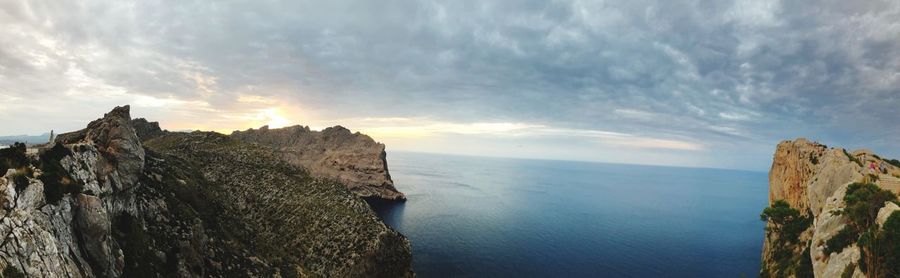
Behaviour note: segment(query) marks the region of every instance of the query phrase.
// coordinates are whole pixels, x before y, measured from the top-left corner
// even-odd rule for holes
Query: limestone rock
[[[857,164],[850,161],[844,154],[842,149],[830,149],[817,159],[820,161],[818,167],[813,171],[814,175],[808,183],[808,200],[809,208],[813,215],[818,215],[824,210],[822,209],[826,199],[834,194],[838,189],[843,187],[848,183],[856,181],[861,181],[863,176],[860,172],[860,168]]]
[[[145,152],[131,124],[130,107],[126,106],[116,107],[102,118],[89,123],[87,128],[75,132],[60,134],[57,138],[57,142],[62,144],[85,143],[93,144],[100,152],[112,167],[108,169],[102,169],[104,174],[116,174],[112,185],[119,189],[124,189],[136,183],[137,179],[143,168]]]
[[[885,223],[892,214],[897,211],[900,211],[900,206],[892,202],[886,202],[884,207],[879,210],[876,220],[876,222],[878,225],[883,227]]]
[[[848,151],[840,148],[829,148],[824,145],[801,138],[791,141],[783,141],[777,145],[769,178],[769,200],[770,204],[777,200],[785,200],[794,208],[813,218],[813,225],[799,237],[801,246],[811,245],[810,254],[815,277],[840,277],[849,264],[857,262],[860,256],[859,248],[854,244],[839,252],[824,255],[825,243],[846,226],[847,217],[834,213],[844,209],[845,205],[843,199],[848,185],[854,182],[862,182],[871,178],[866,176],[874,174],[876,178],[875,184],[884,189],[900,194],[900,168],[890,164],[869,150]],[[762,257],[764,266],[771,266],[773,262],[772,249],[767,240],[764,244]],[[891,202],[879,212],[879,221],[885,221],[889,213],[899,208]],[[860,278],[863,274],[858,266],[852,276]],[[868,170],[867,166],[874,163],[879,169],[875,172]],[[796,256],[800,255],[801,250],[794,250]]]
[[[846,217],[835,213],[844,207],[844,203],[843,198],[846,193],[846,187],[850,184],[846,184],[841,187],[830,197],[825,200],[822,212],[814,221],[812,241],[812,248],[810,254],[812,258],[813,268],[816,277],[839,277],[843,272],[847,265],[857,262],[860,256],[860,253],[856,245],[849,246],[840,252],[829,254],[824,253],[826,246],[825,242],[846,227]]]
[[[113,240],[111,234],[111,220],[104,207],[101,199],[95,196],[81,194],[77,194],[75,200],[76,207],[74,221],[81,241],[89,262],[95,268],[95,272],[104,277],[116,277],[121,276],[124,263],[121,251]]]
[[[346,128],[339,126],[327,128],[321,131],[311,131],[309,127],[295,126],[276,129],[270,129],[266,126],[256,130],[236,131],[232,133],[231,137],[241,141],[255,143],[273,148],[281,153],[283,159],[295,165],[302,167],[315,177],[326,179],[332,179],[344,184],[354,193],[362,197],[376,197],[389,200],[404,200],[405,196],[395,189],[387,167],[386,154],[384,144],[375,142],[371,137],[360,133],[352,133]]]
[[[804,212],[809,208],[809,200],[807,196],[807,187],[816,166],[811,158],[816,158],[825,152],[825,147],[802,138],[795,141],[786,141],[778,144],[769,174],[770,185],[769,196],[770,204],[776,200],[786,200],[792,207]]]

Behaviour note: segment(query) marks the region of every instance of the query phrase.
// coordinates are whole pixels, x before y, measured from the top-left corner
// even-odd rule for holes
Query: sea
[[[758,216],[767,203],[767,173],[761,172],[714,169],[630,165],[584,162],[498,158],[401,152],[390,152],[388,156],[389,170],[398,190],[406,194],[408,201],[401,203],[371,202],[377,214],[390,226],[409,238],[413,251],[413,268],[419,277],[758,277],[765,226]]]

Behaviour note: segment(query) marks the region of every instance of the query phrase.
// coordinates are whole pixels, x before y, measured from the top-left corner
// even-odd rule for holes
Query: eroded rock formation
[[[353,192],[362,197],[376,197],[389,200],[402,200],[406,197],[394,188],[387,166],[385,148],[384,144],[375,142],[371,137],[360,133],[352,133],[346,128],[339,126],[327,128],[321,131],[311,131],[308,127],[296,126],[274,129],[265,126],[259,129],[251,129],[244,131],[235,131],[230,135],[235,139],[246,142],[251,142],[273,148],[281,153],[282,157],[288,162],[306,169],[315,177],[325,179],[332,179],[344,184]]]
[[[849,184],[856,182],[874,182],[878,187],[900,194],[900,169],[867,150],[848,151],[840,148],[830,148],[821,144],[800,138],[793,141],[784,141],[778,144],[769,176],[769,204],[773,203],[777,200],[784,200],[793,208],[812,219],[812,223],[807,230],[800,234],[799,241],[791,251],[791,256],[809,256],[815,277],[840,277],[845,274],[854,277],[864,277],[864,272],[856,265],[860,258],[860,251],[854,243],[840,251],[825,255],[826,243],[847,225],[847,216],[837,213],[845,207],[844,198]],[[768,231],[763,252],[763,276],[794,276],[790,273],[775,273],[776,255],[773,245],[778,236]],[[878,166],[876,171],[868,171],[868,166],[873,163]],[[875,177],[868,176],[873,173]]]

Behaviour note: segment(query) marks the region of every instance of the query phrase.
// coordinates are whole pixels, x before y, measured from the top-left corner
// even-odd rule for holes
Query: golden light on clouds
[[[438,121],[426,119],[404,118],[364,118],[362,119],[342,119],[343,123],[356,128],[374,138],[408,138],[439,137],[450,134],[470,136],[509,137],[529,137],[533,138],[546,137],[558,137],[581,138],[597,142],[604,145],[638,149],[662,149],[692,151],[704,150],[705,146],[692,140],[682,139],[659,138],[641,135],[588,129],[559,128],[538,124],[507,122],[486,122],[462,123]]]

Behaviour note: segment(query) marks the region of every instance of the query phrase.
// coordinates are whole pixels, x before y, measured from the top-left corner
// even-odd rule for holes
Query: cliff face
[[[0,169],[7,170],[0,179],[0,205],[4,216],[0,222],[0,268],[5,273],[19,273],[39,277],[196,277],[214,276],[243,277],[354,276],[398,277],[412,275],[409,242],[378,219],[365,203],[341,185],[312,179],[303,169],[282,161],[279,154],[265,147],[245,144],[216,133],[156,133],[145,143],[140,140],[126,107],[118,107],[83,130],[60,135],[54,144],[34,154],[4,150],[0,155]]]
[[[860,252],[855,243],[839,252],[825,255],[826,243],[848,224],[847,216],[837,213],[845,208],[844,198],[848,185],[855,182],[872,181],[880,188],[896,193],[900,192],[900,169],[892,165],[870,151],[862,150],[850,152],[840,148],[829,148],[824,145],[804,139],[782,142],[777,146],[769,176],[769,203],[773,204],[776,200],[783,200],[803,215],[811,219],[811,225],[799,235],[798,243],[789,248],[790,255],[796,257],[808,257],[815,277],[839,277],[846,274],[855,277],[865,277],[864,272],[856,265],[860,258]],[[785,256],[776,252],[777,234],[768,231],[762,255],[763,261],[762,276],[797,276],[793,273],[779,273],[775,270],[778,258]],[[865,177],[871,173],[867,168],[872,162],[880,168],[874,171],[876,177]],[[767,227],[771,228],[773,224],[769,222]]]
[[[351,132],[345,128],[338,126],[327,128],[321,132],[311,131],[308,127],[296,126],[277,129],[270,129],[266,126],[257,130],[235,131],[230,135],[234,139],[270,147],[278,151],[285,160],[293,164],[308,170],[310,174],[317,178],[334,180],[344,184],[354,193],[362,197],[376,197],[389,200],[404,200],[405,196],[394,188],[387,166],[385,149],[384,145],[363,134]]]

